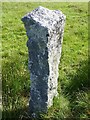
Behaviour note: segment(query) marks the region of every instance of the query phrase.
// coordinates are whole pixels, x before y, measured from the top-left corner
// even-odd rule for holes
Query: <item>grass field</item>
[[[54,102],[53,106],[49,109],[47,114],[43,115],[40,116],[43,120],[47,118],[47,119],[52,120],[54,117],[58,120],[62,120],[65,118],[76,118],[76,120],[84,118],[89,119],[90,119],[90,86],[88,76],[88,4],[86,3],[20,3],[16,3],[10,2],[12,3],[2,3],[2,11],[3,9],[2,16],[2,73],[3,105],[3,120],[8,119],[10,119],[9,120],[13,118],[17,120],[21,120],[23,118],[29,118],[28,114],[27,113],[27,105],[29,97],[30,81],[30,77],[28,67],[28,51],[26,46],[27,38],[24,26],[22,22],[21,23],[21,18],[27,13],[31,11],[40,5],[46,7],[50,9],[58,9],[62,11],[66,16],[66,22],[64,36],[62,52],[61,61],[59,66],[59,70],[58,87],[59,96],[58,98],[54,98]]]

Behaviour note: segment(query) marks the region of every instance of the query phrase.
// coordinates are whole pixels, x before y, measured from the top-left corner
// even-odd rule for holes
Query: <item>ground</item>
[[[59,69],[58,87],[59,97],[55,98],[54,97],[54,102],[53,106],[49,109],[47,114],[39,116],[43,120],[47,118],[51,120],[54,118],[62,120],[65,118],[83,118],[90,119],[90,87],[88,75],[88,62],[89,64],[88,55],[88,3],[54,3],[43,3],[45,2],[39,3],[35,2],[35,3],[31,2],[23,3],[13,2],[9,2],[11,3],[2,3],[2,74],[3,108],[3,120],[8,119],[12,119],[12,118],[16,119],[29,118],[28,114],[27,113],[27,104],[29,99],[30,93],[29,95],[30,85],[30,77],[28,67],[28,51],[26,46],[27,38],[25,29],[21,19],[25,14],[31,11],[40,5],[54,10],[61,10],[66,16],[66,21],[64,35],[62,50],[62,54],[60,62]]]

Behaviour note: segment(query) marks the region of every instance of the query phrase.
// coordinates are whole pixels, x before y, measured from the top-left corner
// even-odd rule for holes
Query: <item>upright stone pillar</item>
[[[58,67],[60,59],[61,53],[62,44],[63,38],[64,29],[65,19],[66,18],[64,14],[61,11],[57,10],[50,10],[41,6],[37,8],[23,17],[22,20],[24,23],[26,30],[26,31],[28,38],[27,45],[29,53],[29,62],[30,78],[31,82],[30,95],[30,110],[32,113],[41,112],[46,112],[48,107],[50,107],[53,103],[53,98],[58,94],[57,91],[58,80],[57,82],[58,76]]]

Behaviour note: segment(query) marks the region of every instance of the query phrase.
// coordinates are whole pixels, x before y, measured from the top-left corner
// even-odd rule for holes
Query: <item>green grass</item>
[[[5,119],[9,119],[9,120],[13,118],[17,120],[18,119],[29,117],[27,113],[27,105],[29,97],[30,81],[30,77],[28,67],[28,51],[26,46],[27,38],[24,26],[22,22],[21,23],[21,18],[27,13],[31,11],[40,5],[46,7],[50,9],[58,9],[62,11],[66,16],[66,22],[63,43],[62,54],[60,62],[59,69],[58,88],[59,96],[58,98],[54,98],[54,102],[53,106],[49,109],[47,114],[39,116],[43,119],[43,120],[47,118],[51,120],[54,118],[62,120],[65,118],[84,118],[89,119],[90,117],[90,86],[88,78],[88,4],[86,3],[20,3],[16,3],[10,2],[12,3],[2,3],[2,11],[3,9],[2,18],[2,72],[3,104],[3,120]]]

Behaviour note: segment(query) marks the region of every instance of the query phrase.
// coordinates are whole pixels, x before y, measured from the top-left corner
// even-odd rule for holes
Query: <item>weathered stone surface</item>
[[[63,37],[64,28],[65,20],[66,17],[65,16],[61,11],[57,10],[50,10],[41,6],[37,8],[23,17],[22,20],[24,23],[26,30],[28,38],[27,45],[29,53],[29,60],[30,78],[31,82],[30,97],[30,108],[31,112],[46,112],[48,107],[50,107],[53,103],[53,98],[58,94],[57,92],[57,88],[58,80],[57,82],[58,76],[58,67],[60,59]]]

